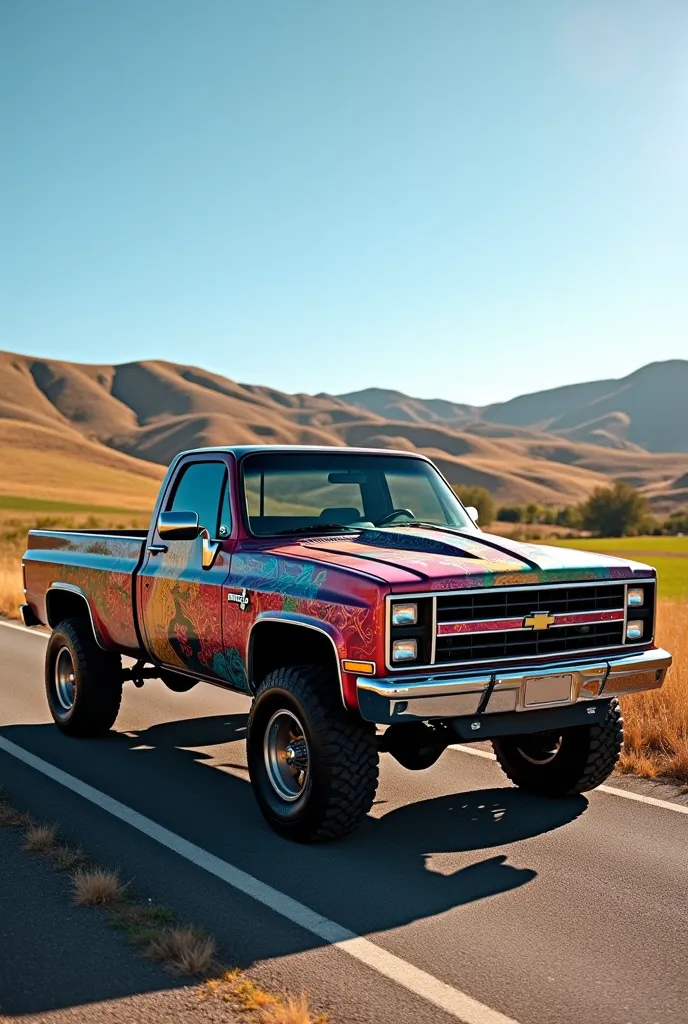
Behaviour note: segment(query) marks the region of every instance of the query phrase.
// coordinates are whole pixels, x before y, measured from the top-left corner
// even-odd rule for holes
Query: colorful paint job
[[[24,556],[27,581],[27,599],[35,609],[39,619],[47,623],[46,598],[54,584],[66,584],[79,590],[87,600],[96,631],[103,646],[136,655],[140,649],[134,614],[134,575],[140,560],[144,538],[126,535],[109,536],[73,531],[31,531],[29,548]]]
[[[40,621],[47,621],[46,596],[55,583],[79,589],[88,602],[99,642],[110,648],[248,693],[251,686],[251,638],[262,634],[263,625],[276,620],[319,630],[332,640],[338,659],[373,663],[381,675],[387,671],[385,607],[388,595],[439,595],[454,591],[655,578],[654,570],[607,555],[518,543],[477,531],[420,527],[363,528],[358,532],[313,536],[282,536],[261,540],[246,533],[241,514],[241,475],[235,464],[243,450],[221,456],[228,466],[233,534],[218,541],[217,557],[209,568],[202,565],[201,540],[160,540],[154,519],[148,534],[32,531],[25,557],[27,601]],[[506,603],[504,620],[440,623],[436,643],[450,644],[451,634],[528,628]],[[624,612],[556,615],[552,627],[621,620]],[[356,706],[356,679],[344,672],[341,679],[347,703]],[[173,494],[177,462],[166,476],[157,509]],[[203,459],[207,453],[196,453],[190,458]]]

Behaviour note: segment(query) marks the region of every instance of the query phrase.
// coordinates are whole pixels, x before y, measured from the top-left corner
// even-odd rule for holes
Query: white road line
[[[634,801],[688,815],[688,806],[651,797],[641,795],[615,787],[600,785],[593,792],[601,792]],[[449,746],[449,749],[490,760],[496,761],[495,755],[487,751],[472,748],[466,745],[457,744]]]
[[[104,810],[169,849],[292,922],[412,993],[424,999],[464,1024],[518,1024],[514,1020],[486,1006],[460,990],[453,987],[331,920],[322,916],[314,910],[163,827],[152,820],[0,736],[0,749]]]
[[[595,792],[600,792],[656,807],[673,811],[682,814],[688,814],[688,807],[677,803],[637,794],[616,787],[601,785],[596,788]],[[495,761],[495,755],[489,752],[473,748],[467,745],[456,744],[451,745],[448,749]],[[0,620],[0,625],[41,636],[47,639],[48,634],[28,628],[22,625]]]
[[[26,633],[44,637],[47,638],[49,634],[33,628],[28,628],[21,624],[11,622],[4,620],[0,620],[0,625],[4,626],[11,629],[22,631]]]

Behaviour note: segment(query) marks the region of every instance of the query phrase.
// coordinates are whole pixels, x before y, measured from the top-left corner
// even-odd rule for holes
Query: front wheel
[[[72,736],[93,737],[106,734],[115,722],[120,706],[122,691],[121,659],[119,655],[103,650],[97,645],[89,621],[79,618],[72,618],[60,622],[53,631],[46,650],[45,674],[46,695],[53,720],[64,733]]]
[[[260,685],[248,719],[247,752],[249,772],[256,799],[267,822],[279,835],[301,842],[325,841],[338,838],[353,830],[365,816],[372,805],[377,787],[379,760],[374,727],[343,708],[335,682],[326,670],[311,665],[279,669],[270,673]]]
[[[598,723],[528,735],[504,737],[491,741],[498,762],[511,781],[520,788],[539,795],[558,797],[578,794],[595,788],[603,783],[615,769],[623,741],[623,721],[618,701],[614,699],[608,705],[604,719]]]

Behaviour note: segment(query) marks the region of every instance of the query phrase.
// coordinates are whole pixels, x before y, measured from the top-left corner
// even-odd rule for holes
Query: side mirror
[[[193,511],[168,511],[160,513],[157,528],[160,537],[169,540],[195,540],[202,531],[199,522],[198,513]]]
[[[477,525],[479,517],[479,514],[477,508],[472,506],[467,506],[465,510],[469,516],[472,522]]]

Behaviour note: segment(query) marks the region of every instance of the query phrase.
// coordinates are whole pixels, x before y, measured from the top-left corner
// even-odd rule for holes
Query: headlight
[[[392,661],[397,662],[415,660],[417,659],[417,639],[402,639],[393,641],[392,646]]]
[[[626,632],[626,638],[630,640],[639,640],[643,635],[644,624],[642,620],[632,620],[627,623]]]
[[[628,607],[641,607],[644,603],[645,597],[643,588],[629,588],[627,592],[627,603]]]
[[[418,607],[416,602],[411,603],[398,603],[393,605],[392,610],[392,626],[406,626],[415,625],[418,620]]]

